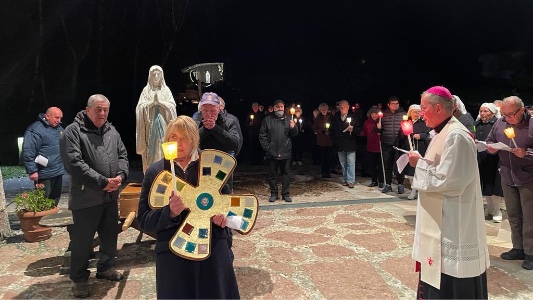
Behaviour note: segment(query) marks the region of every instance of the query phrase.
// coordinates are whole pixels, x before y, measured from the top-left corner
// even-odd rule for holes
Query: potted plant
[[[13,200],[16,206],[17,215],[20,221],[20,225],[23,232],[25,240],[29,242],[36,242],[45,240],[51,237],[52,228],[40,226],[39,222],[42,217],[46,215],[57,213],[58,209],[55,205],[55,201],[52,199],[45,198],[44,184],[37,184],[34,190],[19,193]]]

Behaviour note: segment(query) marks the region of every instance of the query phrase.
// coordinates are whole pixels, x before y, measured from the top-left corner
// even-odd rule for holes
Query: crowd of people
[[[396,193],[405,194],[404,181],[407,176],[412,184],[408,199],[418,199],[413,256],[421,276],[416,298],[487,298],[486,270],[489,266],[484,220],[502,221],[501,203],[503,198],[511,228],[513,249],[501,254],[503,260],[522,260],[523,269],[533,270],[533,207],[530,203],[533,191],[533,129],[530,125],[531,117],[522,100],[515,96],[481,104],[476,120],[467,112],[461,99],[442,87],[431,87],[422,94],[419,104],[412,104],[404,111],[397,97],[390,97],[385,106],[377,104],[364,113],[358,103],[353,106],[345,99],[332,106],[322,103],[312,111],[312,118],[304,117],[302,106],[277,99],[266,110],[257,102],[252,103],[250,113],[240,120],[226,110],[224,99],[215,93],[203,93],[195,116],[178,116],[172,95],[165,84],[162,69],[156,65],[150,69],[148,83],[140,98],[137,111],[137,152],[142,156],[144,177],[139,203],[138,222],[144,231],[157,233],[156,258],[157,298],[240,298],[233,266],[232,231],[226,227],[226,215],[213,216],[212,256],[203,261],[191,261],[175,255],[169,250],[168,241],[189,213],[180,195],[172,194],[168,204],[161,209],[151,208],[147,199],[158,172],[176,168],[175,175],[193,185],[198,184],[199,154],[202,149],[216,149],[237,157],[243,146],[244,138],[241,128],[245,128],[249,163],[266,166],[271,203],[281,199],[290,203],[290,170],[303,165],[304,150],[309,149],[313,163],[320,166],[318,177],[326,179],[337,173],[342,185],[352,189],[357,184],[356,161],[360,162],[360,174],[372,178],[369,186],[379,188],[384,193],[393,192],[393,176],[396,180]],[[86,108],[78,113],[73,123],[63,129],[60,124],[62,113],[58,107],[50,107],[25,133],[22,157],[29,179],[45,185],[46,196],[59,201],[62,176],[66,170],[72,177],[68,207],[72,212],[73,224],[69,226],[71,259],[70,277],[74,284],[73,296],[82,298],[90,296],[88,262],[93,254],[92,241],[96,232],[100,238],[96,278],[121,281],[124,276],[115,269],[117,248],[118,194],[129,173],[128,153],[118,132],[107,119],[111,103],[103,94],[89,96]],[[160,142],[177,142],[179,150],[177,159],[171,162],[162,158]],[[229,175],[222,193],[232,193],[233,183]],[[404,168],[397,163],[402,155],[407,160]],[[281,194],[278,187],[278,174],[281,178]]]

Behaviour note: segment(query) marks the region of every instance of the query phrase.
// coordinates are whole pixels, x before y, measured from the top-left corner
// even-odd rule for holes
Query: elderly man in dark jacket
[[[224,109],[225,105],[219,96],[215,93],[204,93],[199,104],[199,112],[196,116],[195,120],[199,127],[200,141],[200,149],[214,149],[223,151],[235,157],[239,152],[242,146],[242,134],[239,122],[237,118],[229,113]],[[228,184],[233,191],[233,176],[231,175],[228,180]]]
[[[384,110],[381,122],[381,133],[381,142],[385,173],[385,184],[382,191],[383,193],[392,192],[392,176],[393,170],[395,171],[398,185],[398,194],[404,194],[404,187],[403,185],[405,177],[396,170],[395,163],[397,156],[396,150],[392,146],[398,146],[398,138],[401,127],[401,122],[405,113],[405,112],[400,106],[398,97],[393,96],[388,99],[388,109]]]
[[[200,112],[195,120],[199,126],[200,140],[200,149],[214,149],[223,151],[229,154],[238,152],[240,144],[240,137],[237,125],[228,118],[225,118],[226,113],[221,113],[220,108],[221,104],[217,94],[213,93],[204,93],[199,104],[200,108]]]
[[[339,112],[332,119],[330,133],[337,151],[340,163],[342,167],[343,181],[343,186],[347,186],[350,188],[354,188],[355,180],[356,147],[356,138],[362,130],[362,123],[360,118],[353,113],[349,111],[349,103],[345,100],[341,100],[339,103]]]
[[[27,173],[30,179],[36,183],[44,183],[45,197],[50,199],[54,199],[57,207],[61,196],[62,188],[62,176],[64,173],[64,169],[60,154],[60,137],[63,133],[63,128],[60,124],[63,115],[61,110],[56,107],[51,107],[44,113],[39,114],[39,118],[27,128],[24,137],[22,148],[22,158]]]
[[[277,170],[280,169],[282,180],[282,199],[288,202],[293,202],[289,195],[290,176],[289,172],[292,144],[290,138],[299,134],[294,122],[289,115],[284,112],[284,103],[281,99],[274,102],[274,111],[263,119],[260,130],[259,137],[260,143],[266,154],[268,166],[268,174],[267,181],[270,187],[271,195],[268,202],[273,202],[279,199],[277,183]]]
[[[117,252],[117,245],[118,199],[120,186],[127,179],[129,167],[126,149],[118,132],[107,120],[110,102],[104,95],[96,94],[89,98],[86,109],[78,113],[73,123],[67,126],[61,139],[61,154],[66,170],[71,174],[71,185],[69,203],[69,209],[72,213],[74,223],[70,231],[71,239],[71,257],[70,278],[74,283],[73,293],[75,297],[82,298],[90,296],[88,285],[88,280],[90,273],[87,269],[90,256],[92,252],[94,234],[98,233],[100,243],[96,278],[114,281],[119,281],[124,277],[114,269]]]

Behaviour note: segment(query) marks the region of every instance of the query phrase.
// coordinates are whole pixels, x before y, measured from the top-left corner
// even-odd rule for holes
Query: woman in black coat
[[[240,298],[236,278],[233,267],[232,255],[229,240],[230,229],[225,227],[227,219],[221,214],[214,216],[211,237],[211,253],[207,259],[200,261],[189,260],[176,255],[169,250],[169,242],[186,217],[188,212],[180,196],[173,193],[168,204],[160,209],[151,209],[148,202],[150,190],[155,179],[161,171],[166,170],[170,172],[171,168],[169,161],[163,159],[149,166],[144,177],[139,204],[137,220],[142,230],[157,233],[155,250],[156,258],[156,280],[157,298],[162,299],[235,299]],[[174,141],[178,142],[178,156],[174,161],[176,175],[194,186],[198,185],[199,163],[199,154],[198,150],[199,140],[198,127],[192,118],[185,116],[179,116],[168,125],[165,134],[165,142]],[[229,188],[226,184],[222,192],[229,193]]]
[[[500,208],[503,193],[501,185],[501,180],[499,172],[499,156],[490,154],[485,151],[479,152],[477,157],[482,191],[482,195],[485,196],[487,203],[485,210],[486,219],[492,217],[493,222],[498,223],[502,222],[502,214]],[[474,124],[476,141],[485,141],[498,117],[497,118],[498,111],[496,106],[491,103],[483,103],[481,106],[479,111],[480,117]]]

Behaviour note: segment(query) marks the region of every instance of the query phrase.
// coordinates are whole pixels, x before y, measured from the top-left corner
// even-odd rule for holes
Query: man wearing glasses
[[[525,109],[523,101],[515,96],[504,98],[501,110],[501,117],[494,125],[487,138],[487,152],[493,154],[498,153],[501,163],[500,172],[507,213],[511,229],[511,236],[513,247],[510,251],[502,253],[500,257],[505,260],[523,260],[522,268],[533,271],[533,201],[533,173],[528,171],[533,169],[533,156],[527,154],[526,149],[533,148],[533,139],[528,135],[531,117]],[[501,142],[511,147],[511,151],[499,150],[489,144]],[[514,138],[509,138],[503,130],[513,128]]]
[[[388,109],[384,110],[381,123],[378,123],[378,130],[381,130],[381,143],[385,172],[385,185],[382,190],[382,193],[387,193],[392,191],[392,174],[394,169],[396,176],[398,187],[398,194],[404,194],[404,187],[403,185],[405,177],[404,175],[399,173],[396,169],[395,164],[397,156],[397,152],[392,146],[398,146],[398,135],[400,131],[402,118],[405,112],[400,106],[398,97],[393,96],[388,99]]]

